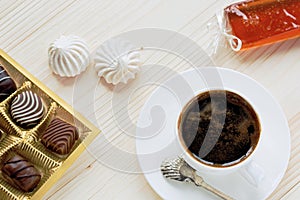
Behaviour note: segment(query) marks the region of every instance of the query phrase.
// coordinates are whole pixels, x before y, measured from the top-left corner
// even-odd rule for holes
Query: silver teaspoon
[[[204,182],[203,178],[196,174],[196,170],[189,166],[183,158],[179,157],[174,159],[163,161],[161,165],[161,171],[164,177],[170,179],[183,182],[189,182],[193,183],[197,186],[202,187],[207,190],[213,193],[221,198],[225,200],[234,200],[234,199],[220,191],[211,186],[205,182]]]

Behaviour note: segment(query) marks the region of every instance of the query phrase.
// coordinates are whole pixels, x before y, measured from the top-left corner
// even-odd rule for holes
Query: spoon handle
[[[203,178],[199,176],[195,173],[194,175],[195,185],[201,187],[202,187],[207,190],[213,193],[221,198],[221,199],[226,200],[234,200],[233,198],[227,195],[213,187],[205,182],[204,182]]]

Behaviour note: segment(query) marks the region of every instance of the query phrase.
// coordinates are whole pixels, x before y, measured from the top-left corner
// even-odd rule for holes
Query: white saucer
[[[157,88],[145,104],[140,114],[137,127],[136,136],[136,149],[141,168],[147,180],[154,190],[164,199],[180,200],[183,199],[200,199],[210,200],[219,199],[201,188],[197,188],[191,184],[177,182],[164,179],[159,169],[161,162],[167,158],[171,158],[181,154],[180,148],[176,142],[175,130],[176,118],[178,113],[183,106],[180,102],[185,102],[186,98],[190,98],[193,94],[205,89],[219,88],[222,84],[226,90],[236,91],[252,103],[255,109],[260,115],[260,119],[264,124],[264,128],[261,139],[261,144],[252,160],[262,167],[265,172],[265,177],[260,183],[258,187],[251,185],[237,172],[226,175],[217,175],[201,174],[208,183],[221,190],[236,199],[241,200],[255,200],[267,198],[275,189],[284,175],[288,164],[290,153],[290,137],[289,128],[285,116],[277,102],[266,89],[249,77],[236,71],[221,68],[211,67],[204,67],[187,71],[172,78]]]

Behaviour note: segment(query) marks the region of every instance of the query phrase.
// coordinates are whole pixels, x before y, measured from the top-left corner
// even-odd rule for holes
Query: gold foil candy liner
[[[23,83],[21,87],[17,88],[18,89],[3,101],[0,104],[0,106],[4,107],[8,107],[10,106],[10,102],[14,99],[17,94],[27,90],[30,90],[31,86],[32,88],[32,83],[28,81],[27,81]]]
[[[24,137],[24,133],[23,131],[27,132],[28,130],[29,129],[24,129],[18,126],[11,117],[10,111],[10,107],[11,103],[16,96],[21,93],[25,91],[31,91],[37,93],[38,96],[40,96],[40,92],[34,87],[32,85],[29,81],[27,81],[19,88],[16,91],[0,104],[0,114],[0,120],[6,122],[4,123],[0,123],[0,128],[1,128],[5,131],[10,133],[15,134],[20,137]],[[42,100],[45,108],[45,113],[46,113],[43,119],[42,118],[42,122],[43,120],[47,114],[47,111],[50,103],[47,97],[41,97]],[[41,121],[37,126],[33,127],[35,128],[39,127],[41,125]]]
[[[28,151],[28,149],[22,149],[22,145],[15,145],[15,146],[11,148],[1,156],[1,163],[0,167],[2,168],[6,160],[17,154],[23,157],[35,166],[35,168],[39,170],[41,174],[42,178],[40,182],[37,187],[37,188],[34,189],[34,191],[38,189],[38,187],[40,187],[42,180],[45,181],[44,179],[48,177],[44,177],[46,170],[44,170],[42,166],[39,166],[37,161],[38,157],[36,154],[31,155],[27,155],[31,153],[26,151]],[[0,191],[6,193],[6,197],[11,197],[7,199],[24,199],[29,198],[30,194],[31,193],[26,193],[17,188],[13,183],[11,183],[9,179],[5,178],[7,176],[1,172],[3,171],[1,170],[0,178],[1,188],[0,186]]]
[[[44,193],[55,183],[82,152],[85,148],[85,144],[89,143],[98,135],[100,131],[88,121],[79,114],[36,79],[22,67],[0,49],[0,63],[17,85],[17,90],[7,98],[0,103],[0,169],[8,157],[18,154],[26,159],[30,162],[41,172],[42,178],[39,184],[32,192],[28,193],[23,192],[12,184],[5,178],[0,170],[0,200],[11,199],[19,200],[32,199],[41,199]],[[22,92],[28,90],[35,92],[42,100],[46,110],[43,119],[34,127],[30,129],[24,129],[18,126],[11,117],[10,110],[11,103],[16,96]],[[78,128],[79,134],[79,138],[76,142],[68,155],[59,155],[46,148],[41,142],[41,137],[44,132],[50,123],[55,118],[59,118],[69,123]]]
[[[9,181],[5,180],[1,170],[0,177],[0,191],[1,199],[10,199],[8,200],[15,199],[24,199],[28,198],[23,195],[25,194],[22,194],[18,195],[18,189],[17,189],[10,184]],[[4,138],[4,139],[1,143],[1,154],[0,158],[1,162],[0,168],[2,168],[3,164],[7,158],[9,155],[10,157],[12,153],[10,151],[13,147],[17,146],[22,140],[21,138],[13,137],[15,136],[8,135],[8,136]],[[3,147],[4,145],[4,149]]]
[[[4,52],[0,49],[0,54],[1,58],[0,59],[0,63],[4,68],[5,70],[16,84],[17,88],[20,88],[25,82],[30,81],[29,79],[22,74],[22,72],[21,72],[5,58],[3,56]]]
[[[85,145],[84,144],[85,139],[90,135],[92,131],[88,128],[81,122],[75,118],[74,117],[74,116],[69,113],[64,109],[62,107],[58,107],[57,109],[56,116],[57,117],[71,124],[77,128],[79,133],[79,138],[75,143],[70,152],[71,153],[81,144]]]
[[[24,194],[19,194],[18,189],[17,189],[13,187],[3,179],[1,177],[0,179],[0,194],[1,200],[17,200],[21,199],[23,200],[30,199]]]
[[[27,90],[31,88],[31,84],[30,82],[26,82],[12,94],[6,99],[0,103],[0,128],[4,130],[5,132],[9,132],[15,134],[18,132],[20,133],[22,131],[18,131],[21,130],[13,123],[14,124],[10,124],[12,123],[8,113],[8,109],[10,108],[10,103],[17,94],[23,91]]]
[[[42,124],[37,129],[33,130],[31,135],[34,135],[35,139],[35,141],[31,141],[30,143],[32,144],[38,149],[42,152],[43,152],[49,157],[57,161],[57,162],[64,161],[83,141],[91,132],[91,130],[89,129],[72,115],[66,111],[61,107],[54,104],[56,106],[52,106],[49,110],[48,114],[49,114],[44,120]],[[64,121],[74,126],[78,129],[79,137],[79,138],[75,143],[70,151],[71,152],[66,155],[60,155],[48,149],[41,143],[41,139],[43,134],[48,126],[54,118],[59,118]]]
[[[6,138],[7,134],[0,129],[0,153],[2,150],[2,148],[6,147],[7,144],[10,144],[5,142],[5,144],[3,144],[4,139]]]
[[[47,128],[50,123],[52,119],[55,114],[57,107],[57,105],[54,101],[52,104],[51,102],[50,109],[49,107],[48,111],[44,117],[39,124],[32,129],[31,130],[31,134],[32,132],[31,136],[33,136],[34,135],[37,139],[38,141],[39,134],[37,133],[44,132],[46,128]]]
[[[40,171],[41,175],[41,180],[37,187],[32,192],[26,193],[16,187],[12,184],[10,182],[1,171],[0,182],[0,191],[13,199],[30,199],[33,194],[50,178],[55,171],[61,164],[61,162],[54,160],[39,150],[31,144],[26,141],[21,141],[20,143],[17,139],[18,143],[9,149],[4,153],[6,154],[1,155],[1,168],[6,160],[16,154],[17,154],[27,159],[31,163]]]
[[[79,132],[79,137],[78,141],[82,141],[91,133],[91,129],[90,129],[87,127],[81,122],[68,112],[60,106],[59,106],[56,111],[55,117],[61,118],[63,120],[69,123],[77,128]]]
[[[84,135],[83,136],[83,137],[87,135],[87,134],[91,132],[91,129],[90,129],[84,124],[80,121],[74,117],[75,113],[71,113],[66,111],[65,109],[60,106],[59,105],[55,113],[56,117],[60,118],[65,121],[69,123],[78,128],[79,132]]]
[[[35,162],[44,169],[49,169],[55,168],[61,165],[61,160],[57,159],[50,154],[46,151],[41,151],[36,143],[31,143],[26,141],[20,144],[20,149],[24,150],[26,154],[24,155],[28,156],[32,156],[37,159],[35,161]]]
[[[22,142],[24,139],[10,135],[8,135],[5,133],[4,132],[2,133],[6,135],[4,137],[2,141],[1,139],[0,148],[0,156],[1,156],[11,149],[12,148]]]
[[[17,136],[22,137],[22,130],[13,123],[12,122],[9,116],[8,116],[4,107],[0,107],[0,127],[5,133],[10,134]]]

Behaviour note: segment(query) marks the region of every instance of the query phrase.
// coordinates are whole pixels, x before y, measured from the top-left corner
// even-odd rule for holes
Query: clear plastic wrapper
[[[234,3],[224,8],[221,12],[217,13],[217,18],[219,30],[218,37],[222,37],[226,39],[233,51],[245,50],[252,48],[274,43],[298,37],[300,36],[300,0],[248,0]],[[214,48],[219,45],[220,38],[216,38],[214,44]]]

